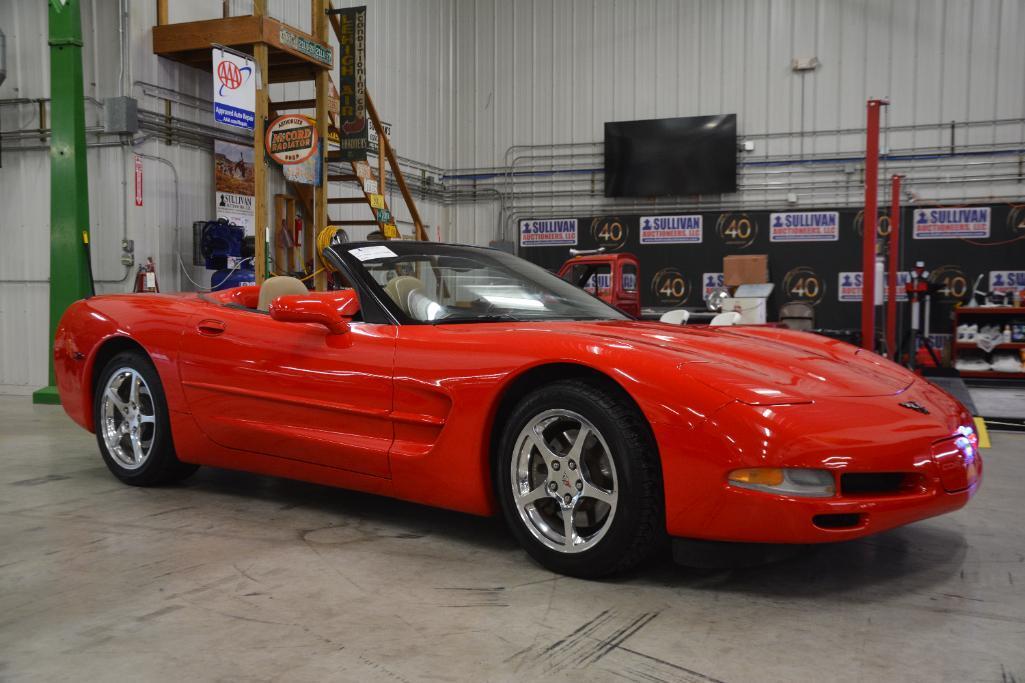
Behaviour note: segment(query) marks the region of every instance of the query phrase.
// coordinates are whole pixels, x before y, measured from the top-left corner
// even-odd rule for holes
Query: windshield
[[[565,320],[623,320],[627,316],[538,266],[498,250],[418,242],[346,244],[333,247],[339,253],[347,253],[367,277],[371,286],[377,286],[408,321],[439,324],[511,320],[520,321]]]

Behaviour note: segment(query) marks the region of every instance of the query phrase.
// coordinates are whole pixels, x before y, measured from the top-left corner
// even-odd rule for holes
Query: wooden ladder
[[[398,233],[388,234],[385,227],[386,223],[380,219],[381,215],[394,217],[387,202],[387,182],[386,161],[395,180],[415,228],[415,240],[427,240],[428,236],[393,149],[369,92],[366,92],[367,113],[377,133],[378,141],[376,176],[371,165],[366,161],[349,162],[352,173],[328,174],[328,182],[357,182],[362,197],[328,197],[328,205],[365,203],[371,212],[371,218],[366,220],[334,220],[329,217],[328,224],[332,226],[361,225],[376,225],[386,238],[398,237]],[[341,41],[341,23],[337,14],[329,14],[329,20],[337,37]],[[327,163],[341,161],[341,152],[329,152],[326,156]],[[381,195],[381,209],[375,209],[370,202],[373,194]],[[331,112],[329,128],[337,134],[339,130],[335,115]],[[368,193],[366,180],[376,182],[377,193]],[[329,0],[327,8],[334,8]]]
[[[366,92],[367,114],[377,133],[378,143],[376,168],[366,160],[347,162],[349,172],[327,173],[327,226],[343,228],[347,226],[375,226],[385,239],[400,237],[397,228],[392,231],[390,227],[396,223],[387,199],[387,171],[390,170],[414,225],[414,239],[427,240],[428,236],[391,144],[369,92]],[[312,265],[316,275],[315,286],[319,291],[326,286],[326,276],[317,265],[316,241],[318,237],[314,232],[315,215],[315,195],[314,186],[287,182],[287,186],[310,218],[309,226],[304,236],[299,263],[305,267]],[[268,116],[272,119],[282,112],[315,109],[316,99],[284,101],[268,104]],[[331,219],[330,207],[339,205],[365,205],[370,213],[366,219]],[[360,194],[345,196],[331,196],[331,189],[343,187],[354,182]],[[328,151],[324,158],[326,164],[343,162],[340,151],[331,151],[329,142],[325,140],[324,144]],[[294,263],[293,251],[290,247],[274,260],[282,259],[284,263],[276,264],[279,270]],[[328,109],[328,124],[329,134],[339,135],[337,116]],[[328,19],[337,37],[341,30],[340,20],[336,14],[329,14]],[[281,226],[276,224],[272,234],[276,240]],[[286,223],[291,224],[294,209],[286,215]],[[337,96],[336,90],[328,75],[329,89]],[[376,194],[380,208],[375,208],[372,203]],[[375,188],[377,192],[366,192]],[[275,224],[279,217],[274,216]]]

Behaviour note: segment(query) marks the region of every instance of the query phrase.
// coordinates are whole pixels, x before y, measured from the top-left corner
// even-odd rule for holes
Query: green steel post
[[[70,304],[89,295],[92,290],[87,248],[89,228],[88,189],[83,92],[82,41],[80,14],[80,0],[49,0],[49,32],[51,83],[51,127],[50,150],[51,180],[51,208],[49,385],[33,393],[33,403],[58,403],[53,362],[53,341],[60,318]]]

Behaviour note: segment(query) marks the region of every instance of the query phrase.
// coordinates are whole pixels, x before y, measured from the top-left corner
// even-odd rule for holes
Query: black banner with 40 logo
[[[776,285],[768,309],[768,320],[775,320],[779,306],[789,301],[806,301],[815,307],[817,328],[854,329],[860,327],[861,273],[863,211],[856,209],[782,209],[765,211],[680,212],[578,217],[575,246],[526,246],[522,239],[518,255],[555,272],[569,256],[569,248],[590,249],[605,247],[606,251],[633,253],[640,261],[639,287],[643,307],[661,308],[677,306],[702,307],[708,290],[722,284],[723,256],[735,254],[768,254],[770,281]],[[902,212],[900,280],[897,299],[903,302],[903,282],[916,261],[924,261],[938,290],[932,305],[932,332],[949,333],[952,304],[970,299],[975,281],[981,275],[980,290],[1010,285],[1025,289],[1025,206],[997,204],[986,207],[905,207]],[[888,236],[891,228],[887,207],[880,207],[876,232],[881,236]],[[901,321],[908,315],[901,305]]]

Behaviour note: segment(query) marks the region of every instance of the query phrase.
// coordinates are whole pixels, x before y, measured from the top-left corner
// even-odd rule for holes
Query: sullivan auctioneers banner
[[[626,215],[566,218],[537,217],[519,222],[519,255],[554,271],[569,257],[569,248],[590,249],[604,246],[607,251],[633,253],[640,259],[640,296],[644,307],[701,306],[709,289],[722,284],[722,257],[733,254],[767,254],[774,293],[769,302],[768,318],[775,321],[779,306],[788,301],[805,301],[815,306],[817,328],[852,329],[860,327],[862,211],[855,209],[808,209],[799,211],[674,212],[661,215]],[[923,260],[939,290],[933,298],[931,329],[937,333],[949,332],[952,304],[970,300],[975,280],[981,276],[980,289],[1006,292],[1025,288],[1025,206],[997,204],[988,206],[907,208],[902,211],[902,261],[899,268],[898,301],[906,301],[903,286],[915,261]],[[890,227],[887,207],[879,208],[878,234],[888,236]],[[901,307],[901,322],[910,314]]]
[[[254,201],[255,191],[253,153],[252,147],[216,140],[214,145],[216,215],[217,219],[224,218],[236,225],[243,227],[246,235],[255,235],[255,222]]]

